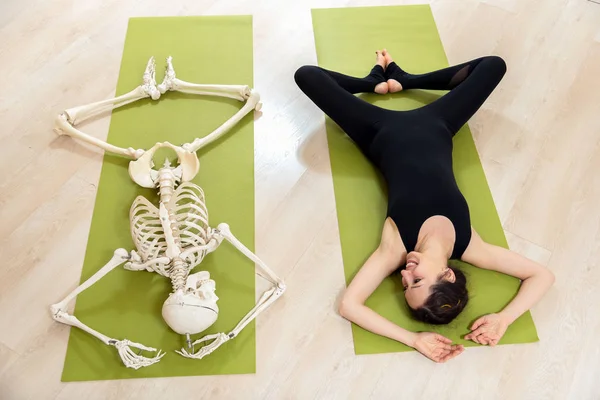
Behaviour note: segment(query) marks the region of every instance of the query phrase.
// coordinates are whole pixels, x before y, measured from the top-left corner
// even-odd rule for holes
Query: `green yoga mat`
[[[365,76],[374,64],[376,49],[387,48],[402,68],[413,73],[425,72],[446,67],[448,63],[429,6],[412,6],[378,7],[312,10],[313,23],[318,62],[321,67],[356,76]],[[350,281],[378,244],[386,211],[385,187],[379,174],[335,123],[327,119],[326,126],[333,178],[346,281]],[[502,274],[478,269],[463,263],[457,263],[467,274],[471,299],[469,305],[457,319],[447,326],[437,327],[418,322],[411,318],[403,297],[401,284],[397,278],[388,278],[365,303],[380,314],[410,331],[435,331],[467,346],[478,345],[462,339],[475,319],[483,314],[500,311],[514,296],[519,288],[519,280]],[[469,128],[465,126],[454,138],[454,168],[458,184],[470,205],[473,226],[486,241],[506,247],[507,243]],[[404,93],[382,96],[373,94],[360,96],[367,101],[387,109],[404,110],[417,108],[438,98],[443,92],[412,90]],[[352,328],[356,354],[366,354],[413,350],[400,343],[371,333],[353,324]],[[537,333],[530,314],[526,313],[510,326],[500,344],[537,342]]]
[[[150,377],[255,373],[255,329],[253,323],[244,329],[236,339],[226,343],[213,353],[202,360],[185,359],[173,351],[184,346],[183,338],[169,329],[161,317],[161,307],[170,292],[170,281],[156,273],[127,271],[122,268],[117,268],[77,298],[75,315],[90,327],[111,337],[130,340],[167,352],[159,363],[137,370],[128,369],[122,364],[117,351],[77,328],[71,328],[62,381],[99,380]],[[150,56],[156,57],[157,82],[162,82],[166,57],[171,54],[177,75],[180,79],[196,83],[253,85],[252,20],[249,16],[219,17],[133,18],[129,23],[116,93],[120,96],[140,84],[146,64]],[[252,113],[226,135],[198,153],[201,165],[200,172],[193,181],[204,189],[211,225],[228,222],[233,233],[250,249],[254,249],[254,158],[253,117]],[[150,149],[158,140],[181,144],[205,135],[219,126],[242,107],[242,103],[231,99],[189,95],[169,92],[157,102],[145,99],[113,111],[107,142],[120,146]],[[137,195],[143,195],[153,202],[157,201],[156,191],[139,187],[129,179],[128,159],[105,154],[82,274],[82,282],[107,262],[116,248],[133,249],[128,220],[129,208]],[[219,319],[206,333],[228,332],[255,304],[254,265],[225,241],[217,251],[209,255],[195,271],[208,270],[216,281],[220,312]],[[155,156],[155,164],[162,165],[164,158]],[[102,99],[88,98],[89,103]]]

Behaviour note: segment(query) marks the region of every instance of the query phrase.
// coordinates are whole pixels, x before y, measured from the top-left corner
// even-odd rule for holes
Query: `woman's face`
[[[406,300],[409,306],[414,309],[421,307],[429,296],[431,286],[437,283],[440,276],[445,272],[449,272],[446,278],[452,282],[455,280],[454,273],[447,267],[447,263],[434,260],[422,253],[414,251],[407,255],[406,269],[401,270],[402,282]]]

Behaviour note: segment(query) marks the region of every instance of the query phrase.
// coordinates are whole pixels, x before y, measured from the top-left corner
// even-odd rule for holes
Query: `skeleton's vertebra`
[[[133,181],[142,187],[158,189],[159,198],[158,208],[141,195],[136,198],[130,209],[130,228],[136,250],[129,252],[118,248],[107,264],[60,302],[51,306],[52,317],[59,322],[78,327],[117,349],[125,365],[135,369],[156,363],[165,354],[160,351],[151,359],[134,353],[131,348],[149,351],[157,350],[128,340],[115,340],[92,329],[65,311],[69,302],[112,270],[122,264],[127,270],[155,272],[170,279],[173,290],[163,305],[162,314],[167,324],[176,332],[187,336],[204,331],[216,321],[219,312],[214,282],[207,271],[189,274],[209,253],[217,249],[224,239],[257,264],[263,274],[258,274],[274,284],[231,332],[205,336],[192,344],[210,342],[195,353],[184,349],[177,353],[190,358],[201,358],[211,353],[223,343],[233,338],[253,319],[283,294],[286,285],[259,258],[234,237],[227,224],[219,224],[216,230],[210,227],[203,189],[190,181],[198,172],[200,163],[195,152],[224,134],[251,111],[260,109],[259,96],[247,86],[217,85],[198,85],[176,79],[170,56],[167,60],[167,69],[163,83],[156,85],[154,58],[149,59],[143,78],[143,84],[129,93],[116,98],[70,109],[58,116],[56,131],[82,140],[108,151],[135,159],[129,165],[129,173]],[[76,125],[94,116],[140,99],[150,97],[155,100],[169,90],[197,94],[230,97],[246,103],[241,110],[213,132],[179,147],[167,142],[158,143],[149,150],[120,148],[94,138],[76,129]],[[173,167],[167,159],[160,170],[153,169],[152,156],[162,146],[174,150],[178,157],[177,166]]]

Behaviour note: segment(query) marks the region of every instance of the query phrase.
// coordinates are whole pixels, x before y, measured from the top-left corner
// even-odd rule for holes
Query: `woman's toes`
[[[388,79],[387,82],[388,89],[390,93],[394,93],[402,91],[402,86],[397,80],[393,79]]]
[[[385,68],[386,64],[385,62],[385,58],[381,52],[382,51],[377,50],[376,53],[376,64],[380,65],[381,67]]]
[[[374,90],[375,93],[380,94],[387,94],[389,90],[387,82],[382,82],[378,84],[377,84]]]
[[[386,50],[384,48],[384,50],[383,54],[385,58],[386,66],[392,63],[393,61],[391,54]]]

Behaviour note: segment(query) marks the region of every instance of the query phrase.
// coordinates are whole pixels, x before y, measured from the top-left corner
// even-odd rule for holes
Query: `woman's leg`
[[[304,93],[324,112],[342,128],[365,153],[368,149],[377,129],[377,125],[385,111],[353,95],[353,93],[366,92],[372,92],[377,84],[385,81],[383,67],[377,64],[366,78],[355,78],[314,66],[303,66],[297,70],[294,77],[297,84]]]
[[[451,91],[424,108],[443,119],[455,134],[481,106],[498,84],[506,72],[506,64],[502,58],[495,56],[488,56],[436,71],[417,75],[410,74],[404,71],[394,62],[389,63],[385,74],[388,79],[393,79],[402,85],[402,90],[413,89],[449,90]]]

